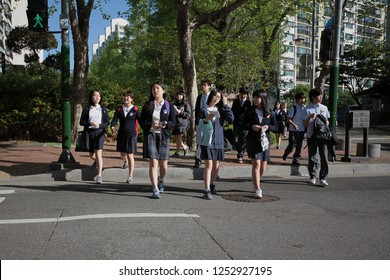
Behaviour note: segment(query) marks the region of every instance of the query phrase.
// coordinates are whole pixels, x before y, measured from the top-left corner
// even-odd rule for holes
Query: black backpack
[[[332,140],[333,136],[331,130],[327,124],[326,118],[322,115],[318,114],[314,120],[313,127],[313,134],[312,139],[316,142],[322,144],[330,144]]]

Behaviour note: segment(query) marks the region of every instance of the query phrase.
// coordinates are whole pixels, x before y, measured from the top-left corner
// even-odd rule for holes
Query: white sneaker
[[[309,183],[312,185],[315,185],[316,183],[316,179],[314,178],[315,179],[310,179]]]
[[[102,184],[102,177],[100,176],[96,176],[96,184]]]
[[[255,192],[255,198],[262,198],[262,190],[260,189],[256,189]]]
[[[129,176],[126,182],[126,183],[131,184],[133,183],[133,177],[131,176]]]
[[[320,180],[320,184],[323,186],[329,186],[329,185],[326,180],[322,179],[324,180]]]

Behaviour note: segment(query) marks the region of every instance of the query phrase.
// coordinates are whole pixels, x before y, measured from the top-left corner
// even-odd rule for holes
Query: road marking
[[[15,192],[15,190],[0,190],[0,195],[11,194]]]
[[[113,213],[109,214],[96,214],[86,215],[74,216],[55,218],[46,218],[24,219],[8,219],[0,220],[0,224],[20,224],[41,223],[49,223],[70,221],[90,219],[95,219],[118,218],[191,218],[196,217],[194,218],[199,218],[200,216],[195,214],[171,213]]]
[[[0,190],[0,195],[4,195],[11,194],[15,192],[15,190]],[[0,203],[4,201],[5,199],[5,197],[0,197]]]

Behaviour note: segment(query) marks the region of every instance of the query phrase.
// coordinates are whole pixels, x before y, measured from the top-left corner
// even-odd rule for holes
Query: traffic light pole
[[[61,0],[61,20],[60,18],[61,36],[62,43],[61,50],[61,83],[62,105],[62,147],[63,151],[58,161],[60,163],[75,163],[75,160],[70,150],[71,148],[71,116],[70,93],[70,58],[69,35],[69,0]]]
[[[332,59],[333,63],[330,70],[330,90],[329,97],[330,101],[329,101],[331,117],[331,123],[330,123],[332,131],[334,132],[336,131],[337,113],[338,92],[339,74],[340,47],[341,22],[342,12],[342,0],[336,0],[335,11],[334,32],[333,36],[332,49]]]

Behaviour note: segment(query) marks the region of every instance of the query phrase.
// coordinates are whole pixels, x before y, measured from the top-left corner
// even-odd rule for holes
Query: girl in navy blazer
[[[234,118],[233,114],[230,108],[227,104],[227,99],[217,89],[213,89],[209,95],[206,103],[208,107],[201,108],[199,123],[200,121],[206,123],[211,122],[213,127],[213,133],[211,143],[209,146],[201,146],[201,159],[205,161],[205,166],[203,174],[204,180],[204,185],[205,189],[203,194],[203,198],[208,199],[212,199],[211,193],[216,195],[217,191],[214,183],[218,175],[220,161],[224,159],[224,135],[223,126],[225,121],[230,123],[233,122]]]
[[[149,99],[142,108],[140,120],[140,124],[144,131],[143,152],[143,158],[149,158],[149,174],[153,190],[152,198],[156,199],[160,199],[160,193],[164,191],[164,178],[167,173],[168,165],[170,141],[170,130],[174,128],[176,121],[174,106],[165,99],[166,94],[162,82],[158,81],[152,84],[151,91]],[[161,174],[158,177],[158,167]]]
[[[248,125],[247,152],[252,164],[252,182],[254,189],[256,198],[262,198],[262,191],[260,185],[260,180],[267,166],[267,163],[270,159],[270,149],[263,150],[260,142],[261,136],[261,130],[264,130],[270,144],[270,130],[274,132],[278,132],[278,124],[274,112],[270,112],[267,102],[267,92],[260,90],[256,90],[253,94],[253,104],[251,109],[246,116],[246,122]]]
[[[102,100],[100,92],[97,90],[92,90],[89,95],[89,105],[83,109],[82,114],[80,120],[80,125],[84,126],[84,130],[88,131],[89,139],[89,154],[94,162],[93,166],[97,167],[96,183],[101,184],[102,182],[102,176],[103,164],[102,151],[104,143],[104,133],[106,128],[109,124],[109,120],[108,113],[106,107],[102,105]]]
[[[133,92],[128,91],[123,94],[123,105],[118,106],[111,123],[111,129],[114,133],[116,130],[117,121],[119,120],[120,124],[117,136],[117,146],[116,150],[121,153],[121,157],[126,159],[123,167],[124,169],[128,167],[129,173],[128,178],[126,182],[132,185],[133,181],[134,161],[134,155],[137,151],[138,123],[140,119],[140,112],[137,106],[135,106],[132,104],[134,97]]]

